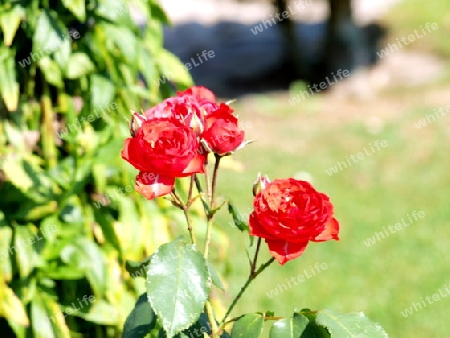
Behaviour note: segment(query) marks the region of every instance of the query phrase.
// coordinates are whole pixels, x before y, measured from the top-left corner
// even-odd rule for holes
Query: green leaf
[[[11,281],[12,275],[12,270],[11,259],[10,259],[12,251],[11,249],[12,233],[12,229],[7,225],[4,217],[4,213],[0,210],[0,273],[3,280],[7,282]]]
[[[13,217],[20,220],[31,221],[38,220],[43,218],[56,212],[58,206],[56,201],[50,201],[42,205],[37,205],[35,202],[31,201],[30,202],[24,203],[17,212],[13,214]]]
[[[22,278],[26,277],[30,274],[34,267],[35,258],[34,243],[37,241],[42,240],[42,236],[41,236],[36,232],[36,228],[32,225],[27,226],[16,226],[14,233],[14,246],[11,248],[14,250],[16,259],[17,265],[19,269],[19,273]]]
[[[24,305],[14,292],[13,290],[9,288],[6,284],[0,283],[0,317],[4,317],[8,320],[13,321],[21,325],[25,326],[29,325],[29,321]]]
[[[208,317],[206,313],[202,313],[198,320],[190,327],[174,337],[179,338],[187,338],[200,337],[204,337],[204,333],[210,336],[212,332]],[[230,338],[229,332],[223,331],[220,336],[220,338]],[[163,330],[160,334],[162,338],[166,336]]]
[[[62,77],[60,68],[57,63],[47,56],[45,56],[38,61],[38,64],[43,73],[46,80],[51,84],[57,87],[62,87],[63,85]]]
[[[212,283],[217,287],[222,290],[225,291],[224,287],[219,276],[215,270],[212,266],[208,260],[207,263],[207,264],[210,276],[211,276]]]
[[[0,46],[0,94],[4,101],[6,106],[9,111],[16,111],[19,98],[19,85],[16,79],[16,70],[13,51],[4,46]]]
[[[270,338],[296,338],[307,337],[304,333],[309,323],[309,319],[304,316],[296,314],[291,318],[287,318],[276,321],[273,325],[270,331]]]
[[[13,124],[6,120],[3,125],[6,139],[8,139],[11,145],[21,153],[26,151],[27,147],[23,132]]]
[[[61,258],[64,263],[74,266],[78,270],[84,271],[86,276],[89,281],[91,286],[94,291],[95,295],[101,298],[106,288],[106,280],[105,261],[99,248],[98,245],[88,239],[88,238],[81,237],[64,247],[61,253]]]
[[[147,298],[147,294],[145,293],[141,295],[136,303],[134,308],[126,320],[123,331],[122,338],[142,338],[146,336],[149,331],[155,327],[156,321],[156,316],[149,303]]]
[[[3,31],[4,39],[4,43],[6,46],[10,46],[13,40],[21,20],[24,15],[24,11],[22,7],[18,6],[14,6],[13,8],[4,12],[0,14],[0,26]]]
[[[147,87],[151,87],[154,80],[157,79],[158,75],[157,71],[155,67],[155,63],[154,60],[145,45],[138,45],[138,64],[147,85]]]
[[[72,52],[71,43],[69,39],[64,39],[61,43],[58,48],[54,51],[53,56],[54,59],[59,68],[62,70],[67,68],[70,60],[70,56]]]
[[[123,15],[129,15],[129,11],[130,11],[128,2],[123,0],[103,0],[99,1],[95,9],[97,15],[102,16],[111,20],[114,21],[118,19]]]
[[[136,36],[130,28],[122,26],[118,26],[110,24],[102,24],[103,29],[105,30],[105,34],[111,39],[112,45],[107,45],[107,48],[114,52],[114,48],[110,48],[114,45],[117,48],[128,62],[127,66],[134,66],[136,65],[139,49],[138,51]]]
[[[119,312],[121,310],[115,305],[113,305],[102,299],[98,300],[94,299],[93,303],[89,304],[90,307],[86,306],[75,312],[71,315],[85,319],[86,321],[101,325],[114,325],[121,320]]]
[[[94,65],[87,54],[79,52],[81,53],[72,53],[69,59],[68,66],[66,69],[65,76],[70,79],[76,79],[82,77],[90,72],[95,69]]]
[[[146,277],[146,272],[148,263],[149,263],[152,258],[152,255],[148,257],[148,258],[141,262],[136,262],[128,260],[126,260],[126,269],[130,274],[133,278],[136,277]]]
[[[94,213],[96,222],[100,225],[103,234],[107,243],[111,245],[117,250],[118,254],[119,261],[123,262],[123,251],[118,238],[119,236],[114,225],[114,220],[109,213],[103,213],[101,209],[93,208]]]
[[[330,338],[331,336],[327,329],[324,327],[319,325],[314,321],[316,321],[317,311],[314,311],[308,308],[305,308],[293,315],[301,315],[305,317],[309,320],[309,324],[304,332],[304,336],[310,338]]]
[[[58,19],[58,15],[53,11],[46,9],[41,9],[37,22],[32,45],[34,54],[40,58],[47,56],[54,52],[58,48],[67,36],[67,32],[63,23]]]
[[[170,81],[182,86],[190,86],[193,81],[191,76],[185,65],[181,63],[180,59],[168,51],[164,50],[161,50],[156,60],[161,71],[164,76],[170,80]]]
[[[357,313],[339,314],[335,313],[330,310],[320,310],[316,317],[316,323],[327,328],[333,338],[358,338],[362,337],[379,338],[385,338],[389,336],[387,334],[378,323],[373,322],[362,313]]]
[[[168,24],[170,22],[168,17],[158,1],[152,0],[149,1],[149,6],[151,14],[152,20],[157,20],[164,24]]]
[[[80,21],[85,21],[86,16],[85,9],[85,0],[62,0],[63,5],[75,15],[79,20]]]
[[[184,243],[179,239],[170,243],[162,245],[154,254],[147,269],[147,281],[146,285],[148,298],[153,309],[161,320],[164,329],[169,337],[171,337],[192,325],[199,317],[203,310],[204,305],[208,298],[209,286],[208,280],[209,276],[208,268],[204,257],[191,245]]]
[[[24,194],[30,199],[40,204],[44,204],[51,199],[50,191],[54,186],[46,174],[40,167],[25,161],[7,161],[4,165],[3,169],[8,180]]]
[[[32,326],[34,337],[39,338],[70,338],[70,333],[65,321],[65,316],[62,312],[59,306],[50,295],[41,290],[41,291],[36,294],[31,303],[31,316],[33,324]]]
[[[238,320],[237,320],[233,327],[231,334],[231,338],[258,338],[262,332],[264,323],[263,315],[259,314],[247,314],[243,316]]]
[[[249,230],[249,226],[248,225],[243,219],[237,209],[231,201],[228,201],[228,210],[229,212],[232,216],[234,224],[239,230],[243,231],[247,231]]]
[[[102,77],[97,74],[93,74],[90,78],[91,84],[91,100],[92,106],[99,109],[108,105],[113,101],[115,92],[115,88],[114,83],[105,77]]]

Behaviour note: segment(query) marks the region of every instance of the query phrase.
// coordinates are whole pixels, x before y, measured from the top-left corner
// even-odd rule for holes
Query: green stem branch
[[[253,261],[252,262],[250,268],[250,276],[251,276],[255,273],[257,261],[258,256],[262,240],[261,236],[260,238],[259,236],[257,243],[257,245]]]
[[[214,200],[217,182],[218,171],[220,163],[221,157],[217,155],[215,155],[215,162],[212,180],[211,196],[210,205],[210,209],[213,209],[214,207]]]
[[[195,238],[193,233],[192,222],[189,212],[189,206],[183,202],[183,201],[179,195],[177,194],[175,190],[173,190],[171,194],[174,199],[179,206],[183,211],[187,224],[187,226],[190,237],[192,244],[196,244]]]
[[[246,290],[253,280],[269,266],[276,260],[272,257],[265,263],[260,266],[254,273],[250,275],[248,279],[239,292],[228,309],[220,324],[220,330],[224,325],[226,320],[234,308],[236,304],[242,296]]]
[[[207,215],[207,226],[205,242],[204,251],[204,258],[207,259],[209,254],[209,247],[211,240],[212,229],[214,214],[213,208],[214,210],[214,201],[217,182],[218,171],[221,157],[216,155],[215,158],[215,163],[213,173],[211,188],[211,194],[209,204],[209,211]]]

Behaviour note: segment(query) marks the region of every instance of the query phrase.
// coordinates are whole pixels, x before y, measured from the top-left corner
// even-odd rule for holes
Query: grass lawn
[[[418,129],[415,124],[438,108],[450,105],[450,83],[449,78],[423,87],[385,91],[375,98],[363,101],[339,99],[324,95],[311,98],[295,106],[288,105],[288,93],[251,97],[240,100],[234,105],[241,119],[252,123],[247,132],[248,138],[259,140],[237,154],[234,158],[243,164],[245,170],[238,173],[228,170],[221,171],[219,179],[219,191],[232,198],[243,214],[248,214],[252,199],[252,184],[258,172],[267,173],[270,178],[309,177],[316,188],[330,196],[335,206],[335,214],[341,225],[340,242],[311,243],[301,257],[282,266],[275,264],[256,280],[237,307],[234,314],[264,309],[275,311],[277,315],[290,315],[294,309],[304,308],[319,309],[327,308],[340,312],[362,311],[385,328],[391,337],[448,337],[450,297],[442,297],[405,318],[401,312],[442,290],[443,294],[449,294],[444,287],[450,288],[450,169],[450,112]],[[234,259],[234,265],[225,271],[236,283],[229,286],[231,292],[224,296],[228,301],[238,292],[248,273],[247,259],[240,243],[247,244],[247,238],[228,225],[222,225],[232,237],[231,255]],[[398,18],[392,12],[386,19],[396,33],[405,30],[422,14],[424,23],[436,17],[436,13],[421,9],[429,5],[410,0],[397,8]],[[276,296],[269,296],[271,290],[288,279],[304,274],[317,263],[326,263],[327,269]],[[360,152],[365,148],[372,154],[330,176],[326,170]],[[402,217],[408,225],[368,246],[363,241],[402,221]],[[445,53],[448,41],[433,38],[430,49]],[[425,216],[409,223],[408,216],[414,211],[423,211]],[[387,142],[387,147],[374,151],[370,150],[377,140]],[[221,213],[218,224],[228,224],[229,218]],[[264,244],[264,258],[269,257]],[[449,13],[444,21],[448,23]]]

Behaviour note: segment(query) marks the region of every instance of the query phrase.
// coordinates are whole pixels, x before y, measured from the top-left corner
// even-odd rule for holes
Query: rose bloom
[[[245,132],[239,129],[238,124],[238,119],[232,114],[233,110],[226,104],[221,104],[218,109],[206,117],[204,125],[205,129],[201,136],[204,143],[206,143],[206,148],[211,151],[221,156],[234,151],[244,142]]]
[[[310,241],[317,242],[327,241],[333,239],[338,241],[339,223],[333,216],[333,206],[326,195],[315,190],[310,183],[292,178],[275,180],[271,182],[265,178],[260,179],[261,187],[254,200],[254,209],[249,218],[250,234],[265,239],[271,253],[281,265],[301,255]]]
[[[205,157],[199,153],[199,142],[197,136],[193,130],[178,120],[173,118],[159,118],[161,119],[144,120],[141,125],[136,131],[133,137],[126,139],[122,153],[122,157],[140,171],[139,175],[136,178],[136,190],[148,199],[152,199],[167,194],[171,192],[174,186],[175,178],[189,176],[195,173],[203,173],[204,169]]]

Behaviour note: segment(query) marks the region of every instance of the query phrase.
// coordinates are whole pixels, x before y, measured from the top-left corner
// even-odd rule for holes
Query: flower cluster
[[[131,137],[126,140],[121,156],[140,171],[136,178],[136,191],[150,200],[171,193],[174,188],[176,178],[186,177],[205,172],[208,152],[213,152],[219,160],[221,156],[229,155],[244,146],[244,132],[238,126],[238,119],[227,104],[217,103],[215,95],[209,90],[203,87],[196,86],[178,94],[145,111],[141,114],[133,113],[130,129]],[[292,179],[279,179],[272,182],[266,177],[258,177],[253,190],[255,196],[254,209],[249,218],[249,233],[265,240],[273,257],[282,265],[301,255],[310,241],[319,242],[333,239],[338,241],[339,225],[333,214],[333,206],[326,195],[315,190],[308,182]]]
[[[218,104],[215,95],[209,90],[203,87],[196,86],[178,94],[145,111],[143,115],[133,112],[130,128],[132,138],[126,139],[122,153],[122,157],[140,171],[136,178],[136,190],[149,200],[161,196],[168,194],[173,190],[175,179],[203,172],[208,152],[213,152],[219,156],[229,155],[240,147],[244,145],[244,131],[239,129],[237,117],[233,115],[233,110],[225,103]]]

